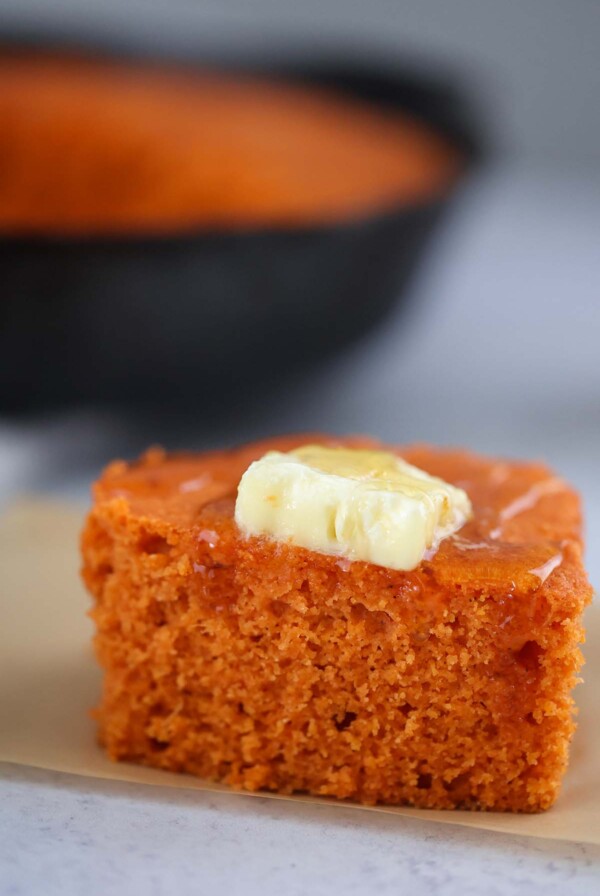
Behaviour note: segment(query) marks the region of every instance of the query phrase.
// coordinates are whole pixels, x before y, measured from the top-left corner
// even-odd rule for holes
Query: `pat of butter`
[[[457,531],[472,514],[469,498],[464,491],[426,473],[389,452],[308,445],[286,453],[272,451],[250,465],[240,481],[235,510],[236,523],[244,535],[265,536],[322,553],[336,555],[353,561],[360,560],[397,570],[414,569],[429,551],[436,549],[441,540]]]

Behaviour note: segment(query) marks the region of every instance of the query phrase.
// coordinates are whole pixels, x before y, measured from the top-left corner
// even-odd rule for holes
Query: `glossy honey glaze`
[[[287,450],[308,443],[362,447],[381,447],[394,451],[413,464],[464,489],[472,501],[474,516],[456,535],[444,540],[435,555],[426,559],[419,569],[433,574],[441,587],[481,589],[488,593],[526,593],[536,590],[561,567],[566,556],[580,553],[580,507],[577,495],[542,464],[507,462],[476,456],[464,451],[447,451],[424,446],[391,448],[367,438],[357,437],[338,440],[322,435],[309,434],[268,440],[235,450],[203,454],[167,456],[159,450],[149,452],[141,461],[130,465],[116,461],[96,486],[96,500],[123,499],[134,514],[163,522],[198,539],[210,540],[225,523],[229,533],[234,532],[233,512],[238,481],[249,464],[269,450]]]

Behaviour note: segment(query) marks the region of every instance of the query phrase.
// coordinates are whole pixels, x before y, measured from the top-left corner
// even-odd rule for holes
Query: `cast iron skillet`
[[[80,402],[118,402],[171,405],[194,399],[199,408],[222,402],[245,387],[261,388],[361,335],[403,296],[403,290],[453,190],[425,203],[404,205],[391,211],[333,225],[250,229],[217,233],[202,229],[192,233],[155,236],[0,238],[0,411],[15,412]],[[464,155],[465,170],[477,155],[476,140],[462,100],[451,86],[389,70],[384,73],[346,59],[303,66],[267,68],[269,76],[330,87],[379,105],[406,109],[450,138]]]

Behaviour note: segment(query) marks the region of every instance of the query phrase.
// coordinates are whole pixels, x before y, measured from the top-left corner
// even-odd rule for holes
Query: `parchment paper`
[[[78,535],[84,513],[80,509],[38,500],[23,500],[0,519],[0,761],[62,771],[78,775],[217,792],[228,789],[190,777],[109,761],[96,743],[94,725],[87,712],[97,701],[101,679],[90,648],[92,626],[85,614],[90,602],[79,580]],[[580,710],[578,731],[572,746],[570,767],[556,806],[540,815],[421,810],[404,808],[367,808],[352,803],[361,811],[377,811],[522,835],[600,844],[600,610],[596,607],[588,609],[585,681],[575,692]],[[262,797],[342,804],[308,797],[283,797],[262,793]]]

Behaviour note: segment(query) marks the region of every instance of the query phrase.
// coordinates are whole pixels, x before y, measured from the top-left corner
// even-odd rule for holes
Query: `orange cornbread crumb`
[[[574,729],[572,692],[580,665],[581,613],[591,594],[581,561],[580,512],[577,495],[543,465],[507,462],[425,447],[396,449],[407,461],[468,491],[475,517],[412,572],[395,571],[255,538],[242,539],[233,519],[237,483],[247,466],[269,449],[286,450],[310,442],[371,447],[379,443],[359,438],[338,440],[312,434],[260,442],[234,451],[170,457],[156,450],[131,465],[116,461],[93,488],[95,501],[83,534],[84,579],[93,597],[97,655],[105,673],[102,699],[97,712],[101,738],[111,757],[224,781],[234,787],[320,794],[365,802],[532,812],[548,808],[555,799],[568,758],[568,745]]]

